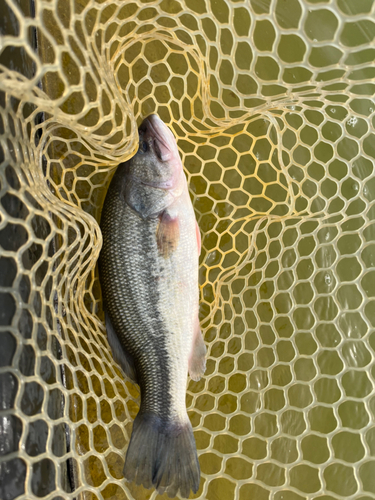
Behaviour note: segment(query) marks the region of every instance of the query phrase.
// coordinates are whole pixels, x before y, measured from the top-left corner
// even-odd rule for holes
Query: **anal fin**
[[[190,377],[195,381],[197,381],[203,376],[206,369],[206,348],[201,331],[198,318],[197,317],[196,323],[193,340],[192,350],[189,359],[188,368]]]
[[[138,383],[136,373],[134,362],[132,356],[125,350],[120,341],[110,320],[109,316],[107,312],[105,312],[105,321],[107,333],[108,341],[112,351],[113,358],[121,367],[126,376],[134,383]]]

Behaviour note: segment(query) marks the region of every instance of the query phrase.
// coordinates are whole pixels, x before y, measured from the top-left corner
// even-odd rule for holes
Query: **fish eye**
[[[142,141],[141,146],[142,153],[143,152],[147,152],[148,150],[148,145],[146,141]]]

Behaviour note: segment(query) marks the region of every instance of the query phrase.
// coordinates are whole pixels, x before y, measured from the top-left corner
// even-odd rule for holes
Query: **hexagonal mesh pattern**
[[[102,240],[97,222],[109,180],[117,164],[135,153],[137,123],[148,113],[157,112],[176,134],[203,239],[200,274],[202,323],[208,348],[207,372],[203,380],[189,383],[187,398],[202,470],[201,486],[194,498],[213,500],[375,499],[375,402],[374,393],[375,309],[375,134],[374,6],[372,1],[317,0],[126,0],[36,0],[33,9],[26,0],[1,0],[2,30],[0,61],[1,164],[0,171],[0,336],[0,497],[9,500],[14,498],[150,500],[165,498],[122,480],[122,467],[132,422],[137,410],[137,389],[124,380],[110,353],[102,320],[100,291],[95,266]]]

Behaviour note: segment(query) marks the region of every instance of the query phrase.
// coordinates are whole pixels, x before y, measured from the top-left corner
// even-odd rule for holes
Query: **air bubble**
[[[347,124],[350,126],[355,127],[355,125],[356,125],[358,121],[357,117],[353,116],[348,119]]]

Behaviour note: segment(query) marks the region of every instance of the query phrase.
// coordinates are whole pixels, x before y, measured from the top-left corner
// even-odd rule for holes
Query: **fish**
[[[108,340],[114,358],[128,377],[140,387],[140,407],[134,421],[123,472],[125,480],[148,488],[155,487],[159,494],[167,493],[170,498],[179,494],[184,498],[198,491],[200,480],[200,470],[193,430],[186,409],[186,393],[188,374],[195,382],[203,376],[206,365],[206,349],[199,322],[199,296],[198,273],[201,238],[176,141],[172,132],[155,113],[143,120],[138,130],[139,144],[137,153],[129,160],[119,165],[112,179],[105,198],[100,221],[103,243],[99,259],[99,271]]]

